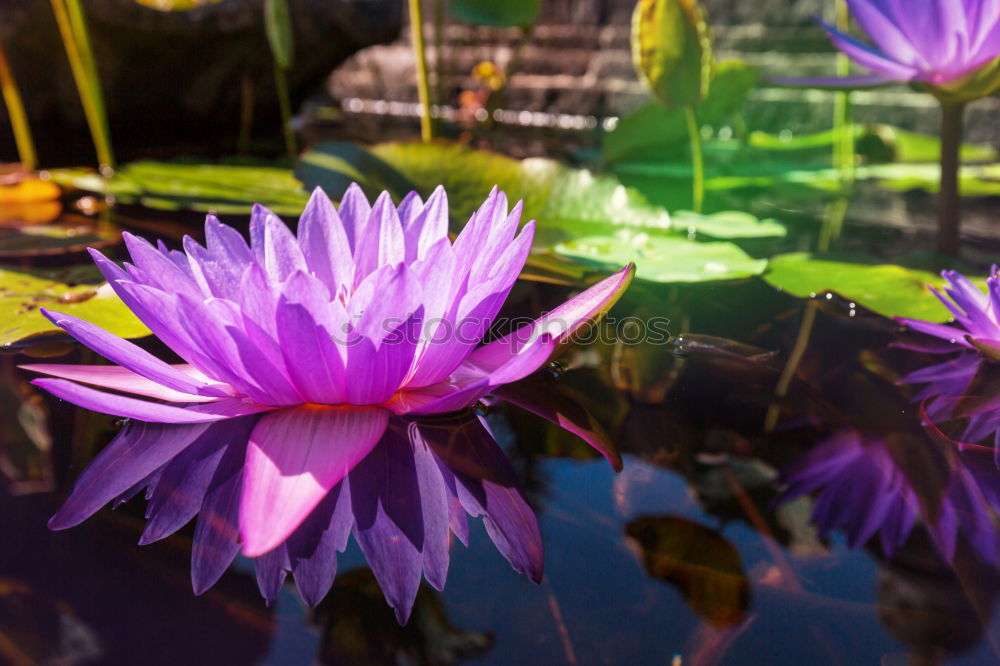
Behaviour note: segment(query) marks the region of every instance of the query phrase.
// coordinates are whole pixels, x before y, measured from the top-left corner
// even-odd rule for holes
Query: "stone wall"
[[[541,17],[526,45],[503,106],[509,110],[577,115],[601,120],[629,112],[649,99],[634,73],[629,50],[629,29],[634,0],[546,0]],[[833,3],[819,0],[704,0],[713,31],[717,58],[739,58],[759,67],[763,75],[804,75],[832,74],[834,66],[834,50],[812,17]],[[359,101],[416,102],[416,94],[407,27],[395,43],[363,49],[330,77],[328,89],[335,100],[353,100],[353,108],[370,112],[373,106]],[[455,107],[460,91],[476,86],[469,73],[476,63],[488,59],[504,67],[509,64],[520,36],[518,31],[472,27],[447,22],[443,29],[442,88],[445,104]],[[776,132],[787,129],[796,133],[829,128],[833,94],[829,92],[760,87],[752,93],[743,113],[749,127]],[[855,117],[859,122],[885,122],[924,132],[937,132],[938,110],[934,99],[900,85],[895,87],[854,93]],[[1000,144],[1000,98],[994,97],[970,105],[967,117],[968,139]],[[381,105],[382,112],[408,105]],[[431,50],[431,70],[437,71]],[[431,43],[431,25],[426,32]]]

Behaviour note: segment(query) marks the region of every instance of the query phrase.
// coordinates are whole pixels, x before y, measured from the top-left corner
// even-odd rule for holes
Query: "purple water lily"
[[[1000,565],[1000,537],[991,515],[1000,508],[1000,486],[988,452],[978,447],[955,453],[948,461],[948,467],[931,472],[920,466],[919,473],[933,478],[940,477],[936,508],[929,510],[927,496],[922,497],[893,457],[887,437],[846,430],[835,434],[816,446],[783,473],[786,488],[777,501],[785,502],[810,493],[816,494],[812,515],[822,537],[835,530],[844,530],[851,548],[862,545],[878,534],[883,551],[889,558],[903,544],[921,518],[939,552],[949,561],[953,558],[959,534],[963,535],[983,560]],[[929,441],[912,438],[900,443],[901,448],[934,444]],[[908,456],[920,458],[919,454],[911,451]],[[926,460],[940,460],[929,455]]]
[[[422,573],[435,586],[443,585],[447,566],[447,528],[464,541],[464,512],[485,516],[488,533],[514,567],[536,579],[541,575],[541,550],[535,522],[487,429],[479,422],[467,424],[464,443],[419,423],[421,417],[464,410],[495,389],[540,369],[576,329],[602,314],[625,290],[635,270],[631,264],[540,318],[489,344],[479,345],[525,263],[533,236],[533,221],[518,231],[521,203],[509,211],[505,195],[494,190],[452,244],[449,238],[447,196],[440,187],[425,202],[413,192],[396,207],[386,192],[372,205],[353,184],[337,208],[317,189],[300,218],[297,237],[273,214],[258,205],[251,216],[249,246],[237,231],[208,216],[205,247],[185,237],[183,253],[125,234],[132,262],[120,267],[93,250],[98,267],[126,305],[186,364],[169,365],[139,347],[72,316],[47,311],[45,315],[79,341],[117,365],[30,365],[25,368],[53,376],[33,383],[78,406],[130,419],[114,441],[89,466],[50,525],[55,530],[76,525],[116,498],[128,497],[145,488],[150,501],[144,543],[168,536],[198,514],[192,565],[194,587],[198,593],[214,583],[239,550],[256,560],[263,593],[272,599],[286,571],[292,571],[306,601],[317,603],[332,582],[337,552],[352,531],[402,622],[408,614]],[[85,384],[154,400],[106,392]]]
[[[903,340],[895,342],[896,346],[934,354],[958,354],[948,360],[913,371],[899,381],[903,384],[926,384],[913,398],[922,404],[926,425],[939,424],[957,418],[968,418],[960,437],[962,442],[978,442],[993,435],[995,452],[1000,463],[1000,397],[982,391],[990,389],[974,382],[984,368],[984,362],[997,359],[1000,352],[1000,279],[995,265],[988,280],[986,294],[958,271],[943,271],[942,275],[948,283],[943,292],[929,287],[954,316],[955,324],[944,324],[897,317],[898,321],[910,329],[930,337],[923,340]]]
[[[895,82],[911,83],[925,89],[937,97],[941,105],[939,208],[937,250],[956,257],[960,250],[960,195],[958,179],[965,104],[1000,90],[1000,0],[924,0],[920,2],[901,0],[846,0],[850,12],[875,43],[877,49],[821,21],[835,47],[872,73],[845,77],[772,78],[778,84],[853,88]]]
[[[1000,3],[995,0],[930,0],[916,4],[902,0],[846,0],[851,14],[875,45],[870,45],[822,21],[823,26],[836,48],[873,74],[852,77],[799,79],[784,79],[780,81],[818,85],[859,85],[889,82],[916,82],[944,90],[955,87],[959,81],[973,75],[977,69],[989,65],[1000,56]],[[986,87],[977,96],[987,96],[992,91]]]
[[[913,330],[926,334],[938,339],[941,343],[930,345],[917,345],[920,349],[933,353],[946,353],[975,348],[987,356],[1000,349],[1000,277],[997,266],[993,266],[986,281],[987,289],[985,293],[958,271],[942,271],[941,275],[948,283],[943,292],[933,286],[928,287],[954,317],[954,325],[929,322],[917,319],[896,317],[896,320]]]

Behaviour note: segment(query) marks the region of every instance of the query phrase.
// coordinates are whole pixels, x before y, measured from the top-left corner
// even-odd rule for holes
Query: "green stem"
[[[964,102],[942,102],[940,173],[940,183],[938,203],[939,209],[937,248],[939,252],[953,256],[958,256],[960,247],[960,210],[959,173],[960,164],[959,153],[963,130],[963,122]]]
[[[31,171],[37,167],[37,156],[27,116],[20,93],[1,44],[0,47],[0,89],[7,109],[19,156],[20,161],[24,169]]]
[[[421,137],[423,141],[430,141],[434,137],[432,120],[430,112],[430,95],[428,79],[428,72],[423,31],[423,14],[420,0],[408,0],[410,16],[411,34],[416,70],[418,95],[421,108],[420,122],[421,126]]]
[[[684,109],[690,144],[692,162],[693,192],[692,209],[699,214],[702,210],[704,195],[704,168],[700,130],[693,105],[687,105]]]
[[[850,91],[841,91],[836,94],[834,102],[834,136],[833,159],[835,168],[839,169],[843,183],[849,185],[854,181],[855,150]],[[838,29],[847,32],[850,19],[849,11],[845,0],[835,0],[835,24]],[[838,52],[836,59],[836,72],[838,76],[847,76],[850,72],[850,60],[845,54]]]
[[[780,399],[786,396],[807,348],[815,320],[817,308],[817,301],[810,300],[805,304],[803,315],[795,341],[775,388],[775,399]],[[764,428],[765,432],[771,432],[777,424],[781,408],[778,402],[772,402],[766,414]]]
[[[829,203],[826,209],[826,213],[823,219],[817,244],[817,250],[820,252],[828,252],[835,241],[839,240],[849,204],[849,198],[846,196],[840,196]]]
[[[433,17],[432,15],[435,78],[435,87],[434,104],[444,105],[446,100],[444,73],[444,48],[443,44],[444,38],[444,0],[433,0]]]
[[[114,168],[115,162],[111,146],[110,135],[99,78],[87,30],[85,18],[79,0],[51,0],[55,16],[68,58],[71,69],[80,97],[101,169]]]
[[[296,139],[292,124],[292,115],[291,104],[287,82],[286,72],[275,61],[274,66],[274,73],[276,89],[280,111],[284,139],[286,151],[290,159],[294,162],[297,156],[297,150]]]
[[[245,72],[241,81],[241,92],[240,121],[237,140],[237,153],[242,155],[250,153],[250,146],[253,116],[253,81],[249,72]]]

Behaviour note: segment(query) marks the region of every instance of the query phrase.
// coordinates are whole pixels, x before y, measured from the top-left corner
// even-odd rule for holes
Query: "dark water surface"
[[[114,421],[32,393],[14,355],[0,356],[5,377],[2,415],[5,471],[14,480],[0,496],[0,663],[106,664],[672,664],[987,664],[1000,662],[1000,628],[995,612],[1000,574],[979,542],[992,543],[999,472],[988,455],[960,456],[921,428],[914,387],[896,385],[902,375],[942,358],[888,346],[898,337],[898,325],[833,298],[802,302],[753,279],[740,284],[674,288],[634,285],[611,316],[670,317],[671,343],[630,345],[608,341],[570,348],[553,371],[525,380],[543,391],[561,390],[592,412],[625,456],[621,474],[574,436],[510,404],[486,407],[487,421],[514,464],[538,515],[546,552],[545,580],[538,586],[511,570],[475,519],[468,549],[455,542],[446,590],[422,588],[408,626],[399,627],[355,544],[340,558],[336,586],[317,610],[304,607],[290,582],[269,608],[259,596],[250,561],[241,558],[207,594],[195,598],[190,587],[191,526],[162,542],[139,548],[144,500],[137,498],[65,532],[51,533],[44,526],[87,461],[114,434]],[[920,515],[939,516],[950,501],[945,486],[958,469],[981,491],[984,522],[958,511],[958,523],[971,526],[948,556],[919,523],[887,555],[880,530],[894,530],[889,507],[902,500]],[[522,283],[514,290],[506,315],[536,315],[566,298],[569,288]],[[885,483],[843,463],[847,451],[876,452]],[[811,492],[787,501],[781,494],[791,480],[820,479]],[[785,367],[798,339],[802,356],[792,372]],[[783,370],[790,380],[782,398],[774,398]],[[850,548],[851,533],[875,534]],[[79,349],[56,362],[80,361]]]

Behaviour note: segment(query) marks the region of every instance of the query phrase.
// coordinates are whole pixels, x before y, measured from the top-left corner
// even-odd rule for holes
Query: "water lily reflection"
[[[273,599],[287,571],[292,571],[304,599],[314,605],[332,584],[336,556],[353,532],[400,621],[407,619],[422,574],[433,587],[442,588],[447,571],[449,531],[466,541],[466,514],[483,517],[490,536],[515,569],[538,581],[543,567],[536,520],[517,490],[517,479],[483,423],[471,417],[461,428],[433,426],[415,419],[466,410],[492,391],[541,369],[574,331],[598,317],[618,299],[635,271],[631,265],[504,337],[479,345],[521,271],[531,246],[534,222],[519,227],[521,204],[508,211],[507,198],[495,189],[453,242],[449,239],[447,197],[441,187],[425,202],[413,192],[397,207],[385,192],[371,205],[357,186],[351,186],[338,209],[317,189],[300,218],[297,237],[274,215],[258,205],[250,221],[250,244],[234,229],[209,216],[205,225],[206,248],[186,237],[183,253],[125,234],[132,262],[120,267],[93,250],[94,260],[125,304],[186,364],[171,366],[135,345],[71,315],[44,312],[53,322],[116,365],[32,365],[25,368],[53,376],[32,383],[84,408],[131,419],[86,470],[49,526],[58,530],[79,524],[111,500],[147,489],[149,523],[141,541],[148,543],[173,533],[197,514],[192,573],[196,592],[211,587],[239,551],[255,560],[263,596]],[[153,400],[92,389],[88,384]]]
[[[959,540],[967,542],[982,560],[1000,566],[1000,540],[994,515],[1000,508],[1000,479],[993,464],[991,450],[978,447],[960,451],[915,435],[863,433],[855,430],[844,430],[823,441],[786,470],[783,478],[786,486],[778,501],[785,502],[807,494],[816,494],[812,516],[822,536],[842,529],[851,547],[863,545],[877,535],[883,551],[890,558],[906,541],[921,520],[944,559],[953,560]]]
[[[953,419],[967,419],[963,430],[957,437],[964,442],[977,443],[993,435],[995,453],[1000,457],[1000,383],[995,362],[1000,356],[1000,282],[995,265],[988,280],[986,293],[957,271],[946,271],[942,273],[948,283],[943,292],[931,288],[956,319],[953,324],[942,324],[913,319],[898,318],[911,331],[924,335],[919,339],[909,337],[896,341],[895,346],[933,354],[957,354],[947,360],[914,371],[901,378],[901,384],[925,384],[913,400],[921,403],[928,425],[938,425]]]

